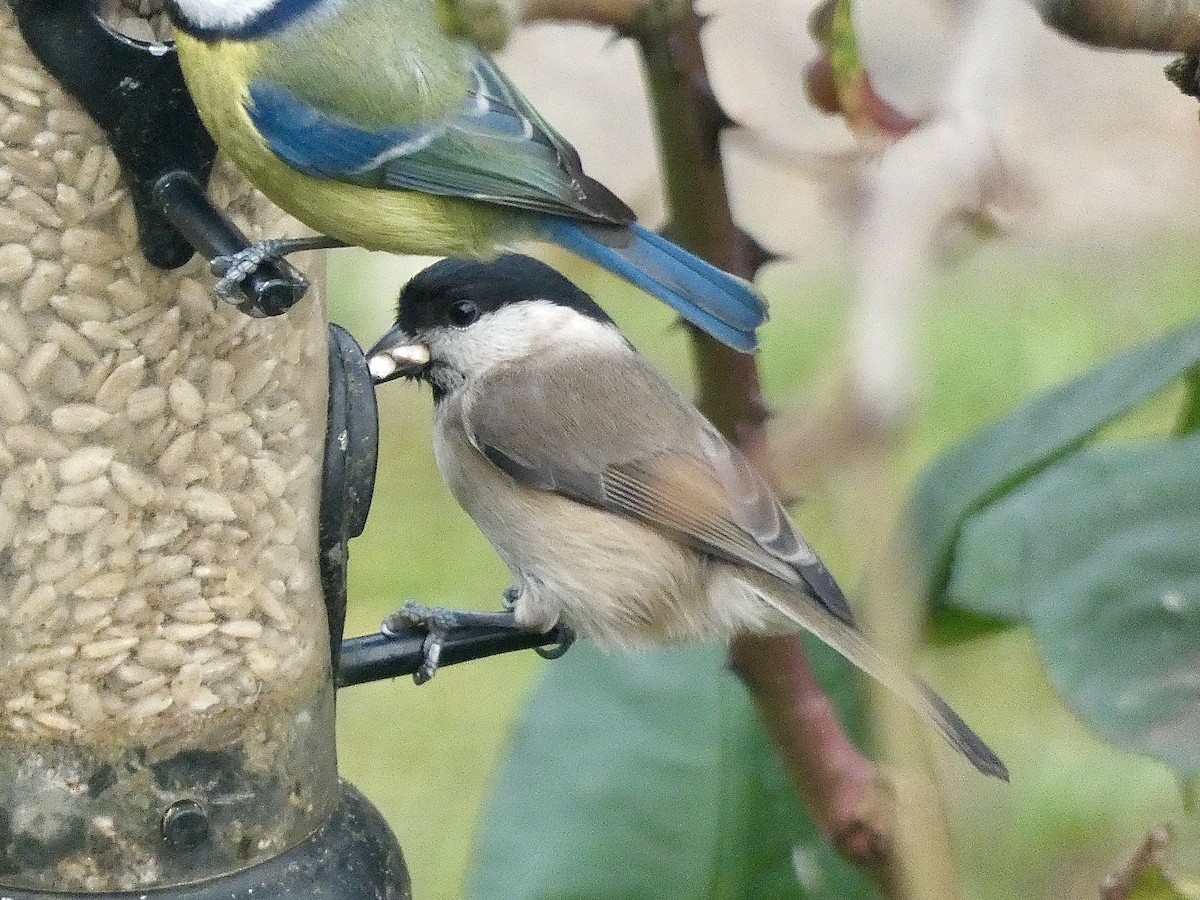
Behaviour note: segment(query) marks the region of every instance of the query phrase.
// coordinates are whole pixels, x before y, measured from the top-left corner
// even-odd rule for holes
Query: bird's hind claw
[[[557,627],[559,639],[555,644],[534,648],[535,653],[547,660],[554,660],[560,658],[569,650],[576,640],[576,633],[572,628],[560,622]]]
[[[560,622],[557,627],[559,639],[555,644],[533,648],[536,653],[543,658],[549,660],[558,659],[566,653],[576,640],[576,635],[573,629]],[[520,588],[516,586],[511,586],[503,592],[502,603],[504,609],[514,613],[521,594]]]

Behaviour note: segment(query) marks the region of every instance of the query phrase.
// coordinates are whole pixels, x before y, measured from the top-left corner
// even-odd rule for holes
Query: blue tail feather
[[[619,276],[664,302],[687,320],[720,341],[742,352],[757,350],[755,331],[767,318],[765,302],[750,284],[715,267],[658,235],[636,224],[626,228],[597,226],[561,218],[543,219],[543,233],[547,239]]]

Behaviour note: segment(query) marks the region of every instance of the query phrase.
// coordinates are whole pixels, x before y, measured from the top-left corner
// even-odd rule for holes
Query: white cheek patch
[[[628,353],[631,349],[614,326],[600,322],[569,308],[543,300],[532,300],[506,306],[485,314],[473,324],[463,329],[444,327],[430,332],[426,338],[433,358],[470,377],[476,377],[495,365],[552,351]]]
[[[201,29],[223,30],[235,28],[244,24],[275,6],[280,0],[176,0],[176,4],[181,14],[188,22]]]

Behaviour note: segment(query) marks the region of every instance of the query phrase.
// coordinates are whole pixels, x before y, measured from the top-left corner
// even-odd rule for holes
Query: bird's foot
[[[576,640],[576,635],[573,629],[560,622],[558,626],[559,639],[555,644],[541,647],[534,647],[535,652],[544,659],[551,660],[560,658],[567,652]],[[521,589],[516,586],[511,586],[503,592],[502,603],[505,610],[514,612],[521,595]]]
[[[424,685],[437,673],[442,649],[449,632],[454,629],[474,626],[497,627],[519,629],[512,611],[495,613],[428,607],[409,601],[405,606],[386,617],[381,624],[381,632],[388,637],[397,636],[404,628],[418,628],[427,631],[423,647],[424,660],[413,676],[415,683]]]
[[[281,260],[292,253],[345,246],[343,242],[333,238],[319,236],[308,238],[264,240],[251,245],[235,253],[214,258],[209,262],[210,272],[220,277],[214,288],[215,293],[224,300],[237,303],[236,290],[246,278],[256,272],[263,263],[270,260]]]

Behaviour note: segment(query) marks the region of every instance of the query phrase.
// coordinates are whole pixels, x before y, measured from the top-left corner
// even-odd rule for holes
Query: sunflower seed
[[[90,404],[70,404],[59,407],[51,412],[51,423],[57,432],[69,434],[87,434],[97,430],[112,420],[112,413]]]
[[[0,418],[9,424],[14,424],[22,421],[28,417],[32,410],[32,404],[24,388],[17,378],[5,371],[0,371]]]

